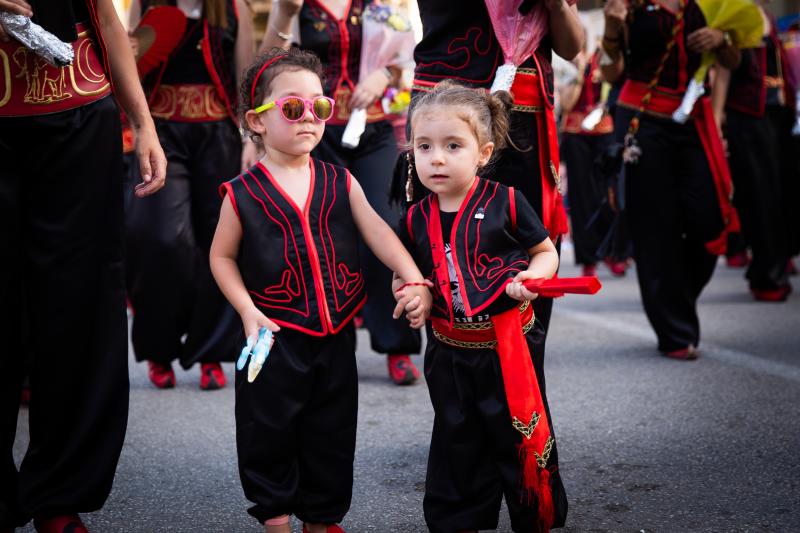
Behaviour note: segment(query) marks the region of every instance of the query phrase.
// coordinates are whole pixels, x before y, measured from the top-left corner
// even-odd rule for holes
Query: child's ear
[[[249,129],[253,132],[262,135],[266,132],[266,128],[259,119],[259,114],[252,110],[248,110],[245,114],[245,120]]]
[[[478,162],[480,167],[482,167],[486,165],[491,157],[495,146],[493,142],[486,142],[480,149],[479,153],[480,153]]]

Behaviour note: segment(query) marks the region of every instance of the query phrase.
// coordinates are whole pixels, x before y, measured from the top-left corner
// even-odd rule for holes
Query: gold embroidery
[[[547,440],[543,451],[541,455],[535,452],[536,457],[538,466],[545,469],[554,444],[554,439],[550,435]]]
[[[5,93],[0,102],[0,107],[6,106],[11,97],[12,92],[11,77],[10,64],[8,56],[3,50],[0,50],[0,59],[2,59],[3,79],[5,89]]]
[[[553,161],[551,160],[549,163],[550,170],[557,189],[560,194],[561,192],[561,182],[559,174],[556,169]]]
[[[317,32],[323,32],[326,28],[326,23],[318,21],[313,24],[314,27]]]
[[[514,104],[512,107],[512,111],[524,112],[529,113],[540,113],[544,111],[544,107],[540,106],[534,106]]]
[[[24,77],[26,84],[26,90],[23,101],[28,104],[42,105],[55,103],[72,97],[72,93],[66,91],[65,68],[61,67],[56,69],[35,53],[30,53],[26,47],[19,47],[12,56],[20,71],[16,77],[20,78]]]
[[[513,417],[512,422],[513,427],[523,435],[527,439],[531,438],[541,416],[540,414],[534,411],[531,416],[530,422],[526,424],[521,421],[515,416]]]
[[[497,347],[497,339],[484,341],[465,341],[452,338],[447,336],[440,332],[434,327],[433,330],[434,337],[441,342],[448,345],[460,348],[475,349],[493,349]],[[490,322],[484,322],[473,324],[480,327],[463,327],[469,324],[458,324],[454,326],[453,330],[484,330],[493,329],[494,325]],[[522,328],[523,335],[530,331],[535,322],[535,316],[533,313],[530,319]],[[520,306],[520,312],[525,311],[531,302],[527,301]],[[484,325],[488,325],[488,327],[482,327]]]

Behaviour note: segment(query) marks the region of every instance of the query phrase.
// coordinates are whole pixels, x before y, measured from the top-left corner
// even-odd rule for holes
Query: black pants
[[[111,96],[74,110],[36,117],[0,118],[0,340],[0,439],[0,528],[23,524],[32,516],[94,511],[101,508],[109,494],[126,429],[128,402],[127,339],[122,262],[122,149],[118,107]],[[32,396],[29,411],[30,444],[18,474],[12,457],[25,355],[30,357],[29,367]]]
[[[133,307],[132,343],[138,361],[149,360],[168,365],[176,357],[185,369],[198,362],[232,361],[237,354],[240,325],[235,312],[225,299],[211,275],[208,256],[221,205],[217,186],[240,173],[241,142],[235,130],[227,120],[193,124],[157,120],[156,124],[160,140],[168,159],[166,186],[156,195],[134,201],[127,215],[127,240],[128,250],[127,283],[128,295]]]
[[[793,110],[784,106],[768,105],[766,109],[766,114],[777,139],[777,147],[782,195],[782,211],[784,216],[783,231],[785,236],[788,256],[791,257],[800,254],[800,222],[798,222],[797,207],[800,197],[800,137],[791,134],[795,119]]]
[[[768,117],[758,118],[729,109],[727,113],[727,137],[729,145],[731,173],[735,189],[734,201],[741,218],[742,231],[752,250],[752,259],[746,274],[751,288],[764,290],[775,289],[787,285],[786,265],[789,257],[787,239],[781,205],[782,198],[778,135]]]
[[[248,510],[261,523],[270,518],[285,514],[294,514],[304,522],[333,524],[341,521],[349,509],[352,491],[357,412],[357,380],[354,327],[350,323],[339,334],[322,337],[313,337],[285,327],[278,333],[269,357],[253,383],[247,383],[247,368],[236,373],[236,433],[240,475],[246,498],[257,504]]]
[[[717,237],[723,228],[716,190],[706,156],[693,122],[678,124],[670,120],[643,115],[637,138],[643,152],[637,164],[626,166],[627,214],[637,268],[638,281],[646,314],[657,335],[659,351],[671,351],[698,344],[700,333],[696,304],[701,291],[711,278],[717,258],[705,250],[704,243]],[[619,107],[616,118],[618,127],[627,127],[633,111]]]
[[[613,213],[608,205],[606,185],[596,171],[594,161],[613,141],[613,134],[599,135],[587,135],[564,133],[561,139],[561,152],[562,158],[568,169],[568,204],[576,263],[580,265],[591,265],[603,258],[598,256],[598,252],[610,229],[613,218]]]
[[[427,525],[433,533],[455,533],[459,531],[497,528],[501,500],[505,495],[513,531],[530,533],[538,530],[538,506],[523,505],[523,495],[520,489],[521,467],[517,449],[522,437],[512,426],[498,355],[493,349],[458,349],[444,344],[429,335],[425,358],[425,374],[435,415],[429,455],[423,508]],[[557,448],[554,444],[548,463],[555,513],[554,528],[565,524],[568,505],[564,488],[559,474]],[[543,359],[532,355],[551,430],[553,426],[546,398]],[[531,352],[544,339],[539,322],[525,338]]]
[[[358,147],[351,149],[342,148],[341,142],[344,126],[327,126],[322,140],[313,153],[314,157],[349,169],[362,187],[371,207],[395,230],[401,214],[389,201],[392,174],[398,151],[391,123],[387,120],[367,125]],[[421,346],[420,334],[409,327],[405,319],[396,320],[391,317],[395,302],[391,289],[392,272],[362,243],[360,250],[360,260],[365,277],[368,299],[361,313],[365,326],[370,332],[372,350],[376,352],[398,354],[419,353]]]

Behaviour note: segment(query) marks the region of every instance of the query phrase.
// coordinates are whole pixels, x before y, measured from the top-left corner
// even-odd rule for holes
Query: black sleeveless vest
[[[516,224],[516,209],[513,188],[479,178],[475,182],[456,215],[451,234],[451,252],[467,317],[483,313],[494,315],[520,305],[504,293],[507,282],[519,272],[528,268],[530,259],[527,252],[512,235]],[[439,214],[439,203],[435,194],[431,194],[409,209],[406,220],[408,234],[414,245],[414,257],[422,273],[434,283],[432,316],[453,323],[452,298]]]
[[[311,183],[306,207],[298,207],[280,187],[262,164],[258,163],[236,178],[222,185],[219,192],[228,195],[239,218],[243,232],[238,259],[238,263],[244,283],[254,303],[272,320],[281,325],[315,336],[322,336],[339,332],[362,306],[366,296],[364,279],[359,264],[357,229],[350,209],[349,196],[350,175],[347,169],[311,159]]]
[[[732,73],[726,103],[726,107],[757,117],[764,117],[765,111],[767,89],[765,83],[765,78],[767,71],[767,52],[765,47],[751,49],[745,49],[741,51],[742,59],[740,66]]]
[[[235,55],[239,13],[234,0],[225,0],[227,28],[220,28],[209,24],[207,20],[203,19],[203,27],[202,52],[206,67],[219,96],[225,104],[229,117],[233,122],[235,127],[239,128],[239,120],[237,115],[238,97],[238,91],[235,67]],[[163,69],[157,69],[144,80],[145,91],[148,96],[156,91],[160,82],[160,73]],[[142,14],[153,4],[153,0],[142,0],[141,5]],[[168,0],[167,5],[176,5],[176,0]]]

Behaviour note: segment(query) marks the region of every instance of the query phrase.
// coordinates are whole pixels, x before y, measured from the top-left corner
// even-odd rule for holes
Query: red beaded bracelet
[[[399,292],[405,288],[409,286],[427,286],[427,282],[406,282],[397,289],[396,288],[395,292]]]

